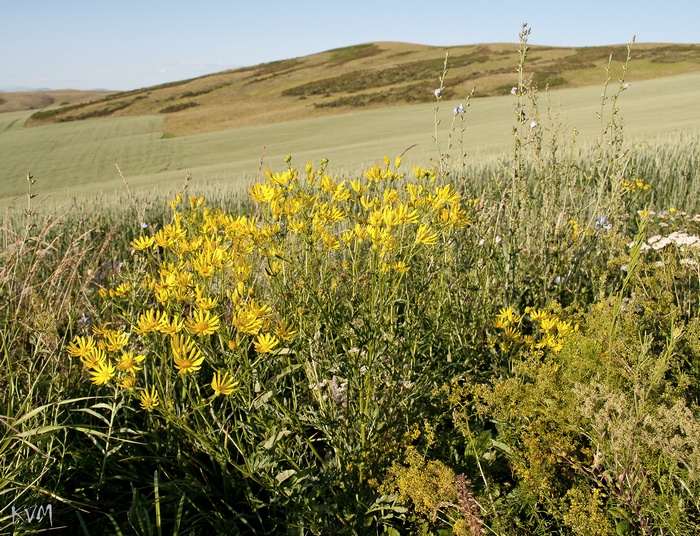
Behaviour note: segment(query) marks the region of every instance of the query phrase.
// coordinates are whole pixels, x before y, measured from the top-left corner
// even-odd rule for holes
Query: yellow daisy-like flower
[[[129,338],[129,334],[121,331],[110,331],[105,334],[104,346],[105,350],[113,352],[121,350],[128,342]]]
[[[143,334],[151,332],[159,331],[160,325],[163,318],[160,311],[150,309],[141,314],[134,332],[137,334]]]
[[[254,343],[254,347],[257,353],[271,353],[274,349],[279,344],[279,340],[275,336],[271,334],[259,334]]]
[[[188,332],[193,335],[201,336],[213,334],[219,327],[219,319],[217,315],[212,315],[210,311],[206,310],[195,310],[191,318],[187,319],[185,322],[185,326]]]
[[[130,242],[131,247],[132,247],[136,250],[142,251],[152,247],[155,242],[155,236],[141,236],[136,239]]]
[[[155,389],[154,385],[150,390],[146,389],[141,393],[140,398],[140,405],[142,409],[146,410],[150,410],[155,407],[159,405],[159,396]]]
[[[239,332],[251,335],[256,335],[262,329],[263,321],[254,313],[243,309],[239,309],[234,317],[233,316],[232,322],[234,326]]]
[[[121,297],[125,295],[131,288],[130,283],[125,282],[112,289],[109,290],[109,297]]]
[[[171,337],[171,344],[176,370],[177,368],[179,374],[185,374],[189,372],[195,372],[201,369],[204,357],[200,350],[196,347],[193,341],[183,336]]]
[[[163,314],[161,318],[160,324],[158,330],[162,333],[169,335],[173,335],[179,332],[183,329],[184,325],[184,320],[181,318],[177,318],[173,317],[171,321],[168,317],[167,314]]]
[[[279,323],[275,330],[275,334],[281,339],[287,341],[292,339],[296,336],[298,332],[285,320],[287,319],[282,319]]]
[[[496,320],[505,325],[518,323],[521,319],[521,317],[515,314],[513,307],[501,308],[500,313],[496,316]]]
[[[121,371],[131,374],[135,374],[137,371],[141,370],[141,367],[137,365],[147,357],[144,355],[134,355],[134,352],[130,351],[125,351],[127,352],[123,352],[117,364],[117,368]]]
[[[230,395],[238,384],[238,381],[233,381],[227,371],[222,374],[220,372],[216,372],[213,377],[211,384],[212,389],[214,390],[214,396],[218,396],[219,394],[226,395]]]
[[[90,379],[91,382],[97,385],[103,385],[109,382],[115,373],[115,367],[111,363],[107,362],[101,362],[95,369],[90,371],[91,378]]]
[[[135,376],[131,375],[126,375],[128,376],[123,377],[118,383],[119,386],[127,390],[131,391],[135,388],[134,387],[136,380]]]
[[[421,224],[418,229],[417,234],[415,241],[418,244],[433,245],[437,243],[438,239],[438,233],[433,231],[429,224]]]
[[[81,361],[86,368],[91,369],[96,369],[98,366],[106,361],[106,355],[103,349],[92,348],[94,349],[89,353],[80,357]]]
[[[80,336],[76,338],[75,342],[71,342],[67,347],[67,351],[70,356],[83,358],[95,350],[95,341],[90,336],[86,337]]]

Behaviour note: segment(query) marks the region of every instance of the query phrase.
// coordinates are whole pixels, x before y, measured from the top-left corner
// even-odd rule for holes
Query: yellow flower
[[[96,369],[98,366],[106,361],[106,355],[104,351],[93,347],[92,351],[80,357],[81,361],[86,368],[91,369]]]
[[[128,376],[123,377],[118,383],[119,386],[130,391],[132,391],[134,387],[136,380],[135,376],[131,375],[126,375]]]
[[[189,372],[195,372],[200,370],[204,357],[192,340],[180,335],[171,338],[171,348],[173,352],[175,366],[179,374],[185,374]]]
[[[137,365],[145,359],[146,355],[134,355],[134,352],[130,351],[125,351],[127,352],[123,352],[117,364],[117,368],[122,371],[133,374],[142,368]]]
[[[142,409],[146,410],[150,410],[155,407],[159,405],[159,396],[155,389],[155,386],[153,386],[150,391],[146,389],[141,393],[140,398],[140,404]]]
[[[209,310],[194,310],[192,318],[188,318],[185,322],[185,326],[188,332],[193,335],[201,336],[213,334],[219,327],[219,317],[211,314]]]
[[[131,241],[130,245],[135,249],[140,251],[145,250],[153,246],[155,242],[155,237],[151,236],[141,236]]]
[[[505,325],[518,323],[521,319],[521,317],[515,314],[513,307],[508,307],[506,308],[502,308],[499,313],[496,317],[496,320]]]
[[[284,319],[279,322],[279,323],[275,330],[276,335],[281,339],[287,341],[293,339],[297,335],[297,331],[293,329],[293,327],[289,325],[287,321]]]
[[[169,320],[167,314],[163,314],[159,326],[158,331],[167,335],[173,335],[181,331],[184,326],[184,322],[182,318],[177,318],[173,317],[172,320]]]
[[[108,383],[110,379],[114,376],[115,372],[115,368],[111,363],[105,362],[100,362],[95,369],[90,372],[91,377],[90,380],[93,383],[97,385],[102,385]]]
[[[168,320],[166,315],[161,316],[161,312],[150,309],[141,314],[134,332],[137,334],[143,334],[151,332],[158,331],[161,325],[163,319]]]
[[[433,231],[429,224],[421,224],[418,229],[416,238],[415,242],[419,244],[422,243],[428,245],[433,245],[437,243],[438,233]]]
[[[257,353],[271,353],[275,347],[279,344],[279,340],[275,336],[271,334],[259,334],[254,343],[254,347]]]
[[[233,318],[232,322],[235,328],[242,333],[253,335],[257,335],[263,325],[262,319],[259,318],[252,312],[240,309]]]
[[[255,203],[263,203],[270,202],[275,196],[275,188],[269,184],[255,183],[252,188],[249,188],[249,192],[252,199]]]
[[[82,357],[86,356],[92,352],[95,348],[95,341],[90,337],[84,337],[80,336],[76,338],[75,343],[70,343],[67,347],[67,351],[70,356],[75,357]]]
[[[129,334],[121,331],[115,331],[109,330],[105,335],[104,346],[105,350],[110,351],[117,351],[122,349],[128,342],[129,338]]]
[[[109,297],[122,297],[130,290],[131,286],[128,282],[124,282],[119,285],[115,288],[109,290]]]
[[[211,384],[211,386],[214,391],[214,397],[220,394],[224,395],[228,395],[232,393],[239,382],[235,381],[235,383],[229,376],[228,372],[224,372],[223,375],[219,372],[216,372],[213,377]]]

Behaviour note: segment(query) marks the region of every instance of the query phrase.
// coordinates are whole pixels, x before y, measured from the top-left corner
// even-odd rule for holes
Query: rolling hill
[[[0,113],[13,112],[28,110],[34,110],[67,106],[85,103],[102,99],[114,93],[107,91],[84,91],[65,89],[67,90],[46,90],[24,91],[12,91],[0,93]]]
[[[84,102],[37,112],[27,122],[33,125],[106,117],[161,115],[165,117],[163,128],[167,136],[181,136],[247,126],[268,124],[331,115],[352,110],[431,102],[445,60],[446,48],[392,42],[379,42],[332,50],[313,55],[227,71],[189,80],[108,95],[89,103]],[[508,94],[515,82],[516,44],[489,44],[453,47],[449,49],[448,76],[444,98],[461,100],[474,88],[476,98]],[[599,84],[612,53],[613,77],[626,57],[627,45],[575,48],[531,46],[526,68],[540,88],[570,88]],[[700,71],[700,45],[654,44],[636,44],[633,48],[633,68],[635,81]]]
[[[513,98],[509,91],[516,81],[516,45],[481,45],[451,48],[444,97],[436,114],[433,93],[444,65],[444,49],[396,43],[376,43],[320,53],[312,56],[219,73],[177,83],[102,96],[90,103],[0,114],[0,205],[26,193],[26,174],[31,171],[37,179],[36,191],[66,197],[101,195],[111,196],[124,189],[114,164],[118,164],[134,189],[176,191],[190,172],[201,186],[209,184],[218,189],[241,189],[262,165],[279,169],[286,154],[291,153],[296,163],[329,157],[335,173],[347,173],[412,148],[406,156],[406,165],[424,164],[436,156],[434,120],[439,119],[441,143],[445,143],[455,107],[476,86],[476,97],[464,118],[464,150],[470,162],[492,157],[512,146]],[[621,100],[626,136],[638,139],[699,130],[700,109],[697,105],[697,88],[700,81],[700,45],[636,45],[626,80],[633,83]],[[548,96],[541,92],[542,106],[562,114],[541,122],[557,125],[566,136],[576,129],[578,143],[592,142],[600,134],[600,93],[609,57],[614,54],[610,74],[614,85],[627,52],[625,46],[566,49],[532,46],[526,69],[540,85],[555,86]]]

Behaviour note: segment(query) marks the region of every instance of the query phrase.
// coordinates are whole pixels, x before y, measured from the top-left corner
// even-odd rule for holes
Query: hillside
[[[332,50],[313,55],[227,71],[189,80],[109,95],[89,103],[75,104],[34,113],[27,125],[74,121],[102,117],[165,115],[163,130],[166,137],[179,136],[335,114],[341,111],[430,102],[445,60],[445,48],[402,43],[379,42]],[[453,47],[449,49],[448,74],[444,96],[448,99],[462,99],[475,87],[475,98],[508,94],[515,81],[516,46],[512,44],[489,44]],[[626,56],[626,44],[596,47],[570,48],[530,46],[527,69],[539,87],[570,88],[600,84],[604,78],[604,68],[613,54],[613,79]],[[628,80],[637,81],[700,71],[700,45],[656,44],[635,44]]]
[[[113,92],[99,91],[83,91],[66,89],[65,90],[28,91],[6,92],[0,93],[0,113],[13,112],[28,110],[35,110],[73,105],[99,100],[113,94]]]

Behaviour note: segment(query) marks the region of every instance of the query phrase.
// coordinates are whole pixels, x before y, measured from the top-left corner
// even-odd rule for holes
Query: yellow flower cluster
[[[623,181],[621,186],[622,186],[623,193],[627,193],[632,194],[638,192],[646,191],[650,189],[651,185],[650,183],[645,183],[642,179],[636,178],[638,179],[627,180]]]
[[[407,261],[411,246],[432,246],[447,240],[452,229],[467,226],[471,221],[467,211],[474,206],[476,200],[464,201],[459,193],[449,184],[441,186],[434,183],[434,173],[416,168],[416,182],[407,182],[400,171],[401,158],[397,156],[392,167],[389,158],[384,157],[384,166],[372,166],[360,178],[341,180],[326,173],[325,162],[316,170],[311,162],[307,162],[305,178],[301,180],[297,170],[291,166],[282,174],[266,170],[267,180],[252,186],[249,190],[252,199],[259,204],[269,225],[276,224],[276,230],[307,239],[320,248],[332,251],[345,249],[355,251],[360,244],[369,243],[380,259],[379,269],[404,274],[411,268]],[[270,268],[274,274],[280,269],[273,261]]]
[[[556,315],[541,309],[526,307],[524,315],[517,315],[511,306],[500,310],[494,321],[494,327],[500,331],[503,336],[503,340],[490,339],[493,347],[497,346],[504,352],[510,351],[515,346],[525,347],[530,351],[550,349],[553,353],[561,351],[568,336],[577,329],[568,322],[560,320]],[[526,318],[530,321],[525,323]]]
[[[172,221],[151,234],[144,234],[130,242],[136,259],[129,281],[98,291],[117,311],[119,330],[102,330],[99,341],[91,337],[78,337],[69,348],[69,355],[80,358],[90,372],[92,382],[101,386],[114,380],[118,386],[139,393],[143,409],[157,408],[161,398],[153,385],[154,373],[136,374],[144,367],[160,371],[163,363],[180,377],[211,371],[213,396],[233,393],[235,386],[236,353],[275,354],[297,334],[295,326],[276,309],[282,298],[269,293],[271,303],[265,303],[266,281],[296,269],[296,254],[308,247],[320,252],[349,252],[348,259],[359,251],[369,254],[378,273],[396,273],[400,277],[409,272],[411,259],[420,249],[450,242],[452,230],[469,225],[476,200],[464,200],[451,184],[437,185],[433,172],[415,169],[416,180],[408,183],[400,171],[401,157],[370,168],[360,177],[342,180],[327,173],[325,158],[317,169],[309,161],[303,179],[287,157],[288,168],[282,173],[266,170],[266,179],[249,187],[250,198],[258,205],[251,215],[236,215],[207,206],[203,197],[184,199],[179,193],[169,204],[173,211]],[[228,370],[215,370],[216,363],[225,363]],[[122,351],[120,358],[110,357]],[[319,289],[320,296],[329,289]]]

